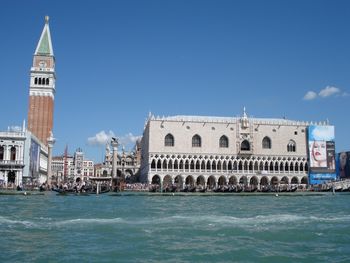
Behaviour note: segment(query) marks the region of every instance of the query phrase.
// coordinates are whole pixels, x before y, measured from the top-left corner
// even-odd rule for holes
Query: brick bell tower
[[[53,127],[53,114],[54,106],[55,84],[56,77],[55,72],[55,59],[53,51],[49,26],[49,17],[45,16],[45,24],[39,41],[34,54],[32,66],[30,72],[30,92],[28,115],[28,128],[40,141],[46,145],[48,145],[47,139],[49,138]]]

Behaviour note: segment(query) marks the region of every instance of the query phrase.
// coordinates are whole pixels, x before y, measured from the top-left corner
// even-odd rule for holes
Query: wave
[[[7,226],[12,226],[21,225],[25,227],[34,228],[47,228],[67,226],[86,225],[99,225],[97,224],[106,225],[110,225],[124,221],[120,218],[112,218],[108,219],[104,218],[99,218],[81,219],[81,218],[65,220],[55,221],[50,218],[45,218],[48,220],[43,220],[41,217],[40,220],[31,220],[33,221],[23,220],[13,219],[0,216],[0,227]]]
[[[260,215],[252,217],[239,217],[220,215],[206,215],[202,216],[198,215],[188,216],[174,216],[155,219],[151,221],[154,224],[164,224],[178,222],[176,221],[191,224],[209,223],[220,224],[239,224],[243,225],[258,224],[288,223],[293,222],[349,222],[350,218],[350,215],[347,215],[335,217],[326,217],[306,216],[290,214],[279,214],[275,215]]]
[[[141,218],[130,220],[119,218],[78,218],[54,221],[56,220],[49,218],[46,220],[19,220],[0,216],[0,228],[8,226],[14,227],[17,226],[22,226],[28,228],[49,228],[74,227],[78,226],[82,227],[94,225],[117,225],[121,226],[126,225],[138,225],[142,226],[147,225],[155,225],[159,226],[166,225],[213,225],[217,226],[224,225],[226,226],[231,225],[239,226],[264,225],[271,224],[298,223],[298,222],[307,224],[315,222],[324,223],[339,223],[343,222],[348,223],[350,222],[350,215],[346,215],[330,217],[323,217],[287,214],[276,214],[274,215],[260,215],[252,217],[239,217],[220,215],[196,215],[186,216],[179,215],[173,216]]]
[[[104,218],[88,218],[84,219],[79,218],[75,219],[74,219],[59,221],[54,224],[58,226],[77,225],[98,225],[96,224],[108,225],[112,224],[119,223],[123,222],[123,219],[119,218],[108,218],[110,219]]]
[[[2,217],[0,215],[0,226],[6,225],[5,226],[17,225],[21,225],[27,227],[33,227],[37,226],[37,224],[31,221],[23,220],[11,219],[4,217]]]

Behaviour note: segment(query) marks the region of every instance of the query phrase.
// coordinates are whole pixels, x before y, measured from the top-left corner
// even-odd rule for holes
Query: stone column
[[[118,139],[116,138],[112,138],[112,139],[111,143],[113,152],[112,161],[112,177],[115,178],[117,177],[117,153],[118,143]]]
[[[52,132],[50,132],[50,136],[51,137],[47,138],[48,146],[48,154],[47,171],[47,185],[51,187],[52,167],[51,169],[52,163],[52,149],[55,142],[55,138],[53,136]]]

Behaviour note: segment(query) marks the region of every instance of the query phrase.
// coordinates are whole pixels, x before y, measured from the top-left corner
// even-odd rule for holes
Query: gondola
[[[58,193],[59,194],[73,194],[78,192],[74,189],[70,189],[56,188],[52,188],[51,190]]]
[[[103,189],[105,190],[100,190],[98,194],[104,194],[110,192],[110,189]],[[97,194],[97,193],[96,189],[95,189],[91,191],[86,191],[82,193],[93,194]]]

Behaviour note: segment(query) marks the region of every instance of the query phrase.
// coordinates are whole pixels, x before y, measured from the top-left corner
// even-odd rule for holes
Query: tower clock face
[[[41,68],[45,68],[47,64],[45,61],[40,61],[39,64],[40,69]]]

